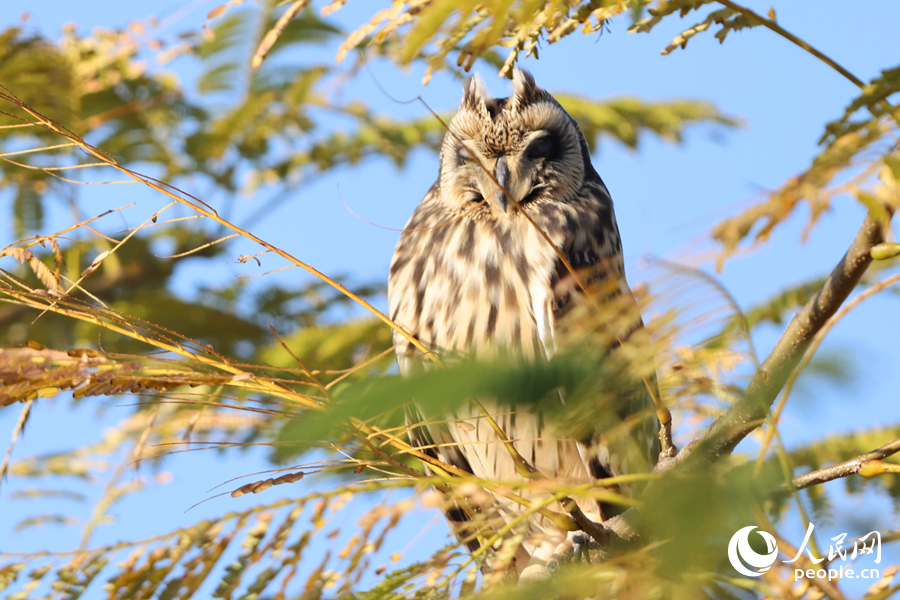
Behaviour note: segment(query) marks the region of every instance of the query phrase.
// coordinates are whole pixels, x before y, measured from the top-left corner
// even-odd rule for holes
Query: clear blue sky
[[[651,34],[629,35],[626,20],[617,20],[603,37],[575,35],[542,50],[541,59],[524,62],[544,88],[596,97],[635,95],[646,99],[693,98],[714,101],[724,112],[744,119],[746,127],[731,132],[699,127],[681,148],[648,138],[636,154],[614,143],[604,144],[593,160],[613,195],[627,255],[630,281],[642,280],[638,260],[646,254],[678,259],[708,247],[708,227],[809,165],[825,123],[837,117],[858,90],[848,81],[800,49],[762,28],[731,34],[723,46],[710,34],[699,35],[668,57],[659,52],[690,19],[661,26]],[[337,192],[367,220],[400,228],[436,176],[437,158],[419,151],[402,172],[378,158],[358,168],[339,169],[299,192],[254,231],[328,274],[350,273],[362,280],[384,279],[397,234],[361,223],[342,206]],[[826,434],[900,422],[896,382],[900,361],[896,347],[900,332],[896,301],[886,296],[870,300],[835,328],[822,351],[840,351],[858,370],[851,387],[832,389],[809,385],[791,401],[783,420],[785,440],[790,446]],[[865,213],[850,197],[841,197],[804,244],[798,242],[807,215],[804,208],[760,250],[729,261],[720,278],[744,308],[749,307],[790,283],[827,273],[847,248]],[[837,60],[865,81],[900,58],[896,27],[900,20],[900,4],[890,0],[847,2],[821,0],[815,3],[787,2],[775,6],[780,23]],[[218,500],[185,515],[181,511],[205,496],[205,490],[238,473],[260,470],[260,455],[251,454],[223,465],[212,456],[184,456],[166,464],[176,479],[116,508],[119,522],[98,532],[96,542],[145,536],[259,500]],[[0,28],[15,23],[24,10],[32,14],[27,26],[56,37],[61,25],[72,20],[85,33],[95,26],[116,27],[152,14],[162,18],[186,4],[195,8],[174,30],[198,24],[217,2],[81,1],[35,0],[27,3],[8,0],[0,6]],[[365,97],[375,108],[399,118],[419,117],[425,110],[416,104],[398,105],[386,98],[374,83],[373,76],[397,98],[421,96],[435,109],[451,110],[462,96],[458,83],[439,75],[428,87],[421,87],[421,69],[405,72],[381,60],[347,88],[346,95]],[[99,416],[87,404],[73,412],[60,400],[41,403],[15,456],[71,447],[97,436],[129,409],[112,407]],[[26,484],[9,479],[0,490],[0,548],[24,550],[75,546],[75,531],[50,527],[18,534],[9,533],[16,520],[36,509],[8,499],[10,493]],[[246,266],[222,265],[220,270],[183,269],[177,283],[185,290],[245,271]],[[375,3],[355,0],[335,16],[350,29],[369,17]],[[140,205],[125,218],[139,220],[164,203],[147,191],[128,191]],[[89,213],[124,204],[113,193],[85,194]],[[847,499],[838,508],[846,514],[890,509],[871,500]],[[764,355],[780,333],[773,328],[760,331],[754,342]],[[482,69],[490,91],[505,96],[507,83]],[[0,412],[0,435],[11,430],[18,414],[9,409]],[[83,513],[84,507],[48,505],[41,510]],[[249,215],[261,198],[243,200],[239,210]],[[764,14],[771,4],[750,1],[750,7]],[[241,246],[235,253],[250,253],[250,246]],[[294,270],[284,277],[300,277]]]

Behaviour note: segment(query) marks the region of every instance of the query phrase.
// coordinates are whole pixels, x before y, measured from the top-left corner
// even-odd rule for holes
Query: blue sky
[[[711,246],[707,231],[718,219],[734,213],[809,164],[825,123],[837,117],[858,91],[852,84],[802,50],[762,28],[731,34],[722,46],[711,34],[697,35],[685,49],[661,57],[660,52],[679,31],[695,20],[665,22],[650,34],[627,34],[627,19],[616,20],[602,37],[573,35],[523,63],[543,87],[597,98],[634,95],[645,99],[694,98],[712,101],[723,111],[744,120],[744,128],[726,131],[702,126],[690,132],[683,147],[648,138],[636,153],[607,141],[594,157],[595,166],[611,190],[625,247],[630,281],[641,281],[640,258],[651,255],[681,260]],[[402,226],[436,175],[437,157],[419,151],[402,171],[380,158],[356,168],[341,168],[310,184],[254,229],[257,234],[328,274],[349,273],[359,280],[384,280],[397,233],[376,228],[355,218],[341,203],[339,193],[364,218],[396,229]],[[789,446],[833,433],[897,423],[898,322],[896,301],[887,295],[869,300],[835,328],[822,351],[840,352],[858,371],[847,387],[806,386],[788,405],[782,431]],[[762,249],[731,259],[719,276],[744,309],[791,283],[828,272],[847,248],[865,213],[850,197],[840,197],[805,243],[798,242],[807,216],[804,207]],[[900,4],[889,0],[845,2],[822,0],[815,3],[795,2],[776,5],[779,23],[837,60],[864,81],[900,57],[896,33]],[[261,457],[252,453],[223,466],[211,456],[187,455],[166,464],[175,476],[172,484],[156,487],[141,500],[127,500],[117,511],[119,522],[98,532],[97,541],[135,538],[248,504],[246,499],[210,502],[184,516],[181,511],[205,496],[205,490],[242,471],[258,471]],[[96,26],[118,27],[153,14],[161,18],[187,5],[192,8],[174,30],[198,25],[217,2],[122,2],[35,0],[29,3],[9,1],[0,6],[0,28],[13,24],[26,9],[32,15],[26,26],[56,37],[63,22],[76,22],[83,33]],[[424,88],[418,67],[405,71],[380,60],[346,88],[345,95],[366,98],[374,108],[401,119],[424,115],[423,106],[395,103],[383,95],[375,80],[397,98],[421,96],[436,110],[452,110],[461,96],[460,84],[443,75]],[[70,447],[98,435],[129,409],[111,407],[99,415],[86,406],[74,411],[63,401],[40,403],[16,456]],[[75,533],[50,527],[20,534],[7,534],[19,517],[34,509],[8,500],[20,482],[9,480],[0,488],[0,548],[5,550],[74,545]],[[249,271],[247,266],[224,264],[215,270],[182,269],[177,284],[186,290]],[[165,202],[136,186],[128,188],[128,200],[139,204],[123,217],[133,225]],[[349,30],[366,20],[375,3],[356,0],[334,16]],[[114,193],[84,194],[88,214],[125,203]],[[855,498],[842,501],[840,511],[889,510],[888,504]],[[760,330],[754,341],[764,355],[781,332],[775,327]],[[480,67],[490,92],[505,96],[507,83]],[[0,433],[11,430],[18,415],[10,409],[0,412]],[[250,214],[266,196],[240,200],[238,212]],[[750,2],[750,6],[764,15],[770,3]],[[153,519],[135,519],[135,515],[153,510]],[[234,254],[252,252],[251,246],[239,246]],[[46,511],[80,509],[47,506]],[[301,278],[296,270],[281,276]],[[699,265],[712,272],[710,262]]]

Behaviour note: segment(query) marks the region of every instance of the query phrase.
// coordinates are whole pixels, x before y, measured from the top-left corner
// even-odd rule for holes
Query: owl
[[[441,152],[438,178],[412,215],[400,237],[391,262],[388,293],[390,318],[445,361],[457,356],[487,360],[503,355],[530,361],[548,360],[558,352],[558,325],[563,315],[586,301],[582,283],[607,282],[620,294],[631,296],[625,281],[621,242],[609,192],[592,165],[585,137],[577,123],[548,92],[537,86],[531,73],[515,68],[510,98],[492,98],[476,75],[466,81],[461,107],[448,124]],[[546,423],[539,407],[520,408],[481,398],[481,402],[517,450],[542,476],[582,484],[652,466],[658,456],[651,397],[645,393],[629,393],[624,417],[639,415],[641,422],[632,437],[646,459],[641,467],[630,466],[606,441],[605,432],[597,429],[581,439],[570,439]],[[481,478],[504,481],[520,479],[512,458],[487,419],[474,406],[463,406],[451,414],[421,415],[415,407],[411,440],[437,458]],[[528,518],[522,541],[515,553],[513,569],[523,577],[544,569],[556,550],[572,536],[544,516]],[[405,337],[395,333],[396,352],[401,372],[404,376],[426,362]],[[525,508],[504,497],[493,499],[501,522],[507,522]],[[606,517],[604,506],[588,498],[575,498],[585,514],[597,522]],[[471,517],[458,508],[445,511],[453,528]],[[563,394],[551,401],[565,402]],[[479,544],[469,538],[470,549]]]

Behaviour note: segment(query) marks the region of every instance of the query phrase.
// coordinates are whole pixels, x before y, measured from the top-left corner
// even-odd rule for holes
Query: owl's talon
[[[584,555],[584,549],[583,545],[579,543],[575,543],[573,546],[573,557],[572,562],[576,564],[580,564]]]
[[[591,563],[588,549],[588,545],[590,541],[587,537],[582,534],[576,534],[573,538],[573,554],[572,563],[579,564],[583,561],[589,564]]]

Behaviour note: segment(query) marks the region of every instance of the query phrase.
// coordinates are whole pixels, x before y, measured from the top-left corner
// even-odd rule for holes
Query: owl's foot
[[[566,539],[556,547],[552,555],[546,564],[546,568],[550,573],[554,573],[566,565],[570,564],[591,563],[589,552],[590,537],[582,532],[569,532]]]
[[[587,534],[580,532],[569,532],[565,540],[556,546],[548,558],[542,559],[539,552],[535,552],[529,563],[519,576],[519,583],[543,581],[548,579],[566,565],[572,564],[591,563],[589,551],[589,546],[591,539]]]
[[[582,532],[575,532],[572,536],[573,557],[571,562],[579,564],[583,561],[590,565],[591,562],[590,555],[588,551],[588,545],[591,541],[589,537]]]

